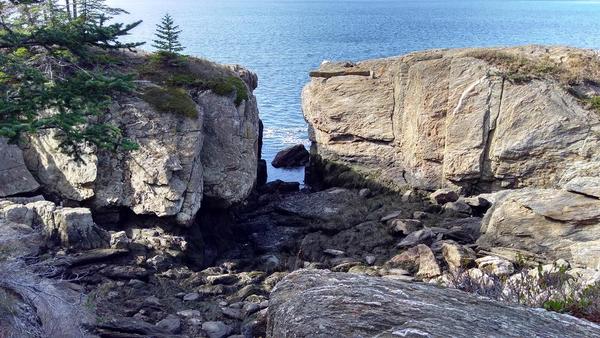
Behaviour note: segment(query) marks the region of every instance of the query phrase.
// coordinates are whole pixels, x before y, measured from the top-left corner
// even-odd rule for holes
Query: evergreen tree
[[[160,52],[168,54],[175,55],[184,50],[183,46],[179,43],[179,35],[181,31],[177,25],[174,25],[174,21],[170,15],[166,14],[162,19],[161,24],[157,25],[157,29],[156,34],[157,39],[152,41],[155,43],[152,46],[156,48]]]
[[[81,17],[73,17],[76,6],[82,4],[81,0],[65,2],[72,7],[60,7],[55,0],[11,0],[0,4],[0,137],[8,137],[11,141],[23,140],[22,135],[33,134],[49,129],[53,130],[60,141],[61,149],[77,158],[83,146],[92,144],[102,149],[135,149],[135,144],[124,138],[119,127],[103,122],[102,115],[107,112],[112,98],[120,93],[133,91],[133,76],[111,72],[110,57],[102,57],[108,50],[136,48],[142,43],[120,43],[119,38],[127,34],[142,21],[126,25],[119,23],[104,25],[104,21],[86,20]],[[112,15],[100,10],[99,14]]]

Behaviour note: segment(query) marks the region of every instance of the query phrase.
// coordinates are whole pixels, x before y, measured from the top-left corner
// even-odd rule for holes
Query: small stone
[[[374,264],[376,260],[376,256],[370,255],[366,255],[365,258],[365,262],[370,265],[373,265]]]
[[[113,299],[118,297],[119,295],[119,293],[115,291],[110,291],[109,293],[108,291],[107,298],[109,299]]]
[[[407,236],[399,243],[397,245],[398,248],[412,247],[418,244],[432,242],[435,237],[435,235],[431,229],[426,228],[421,230],[415,231],[411,233]]]
[[[367,197],[371,196],[371,190],[367,188],[364,188],[359,191],[359,196],[363,198],[369,198]]]
[[[430,196],[431,201],[439,205],[443,205],[450,202],[455,202],[457,201],[459,197],[457,192],[453,190],[445,188],[446,189],[441,189],[437,190],[431,194],[430,194],[429,198]]]
[[[176,334],[181,332],[181,322],[179,318],[176,316],[171,314],[166,317],[166,318],[160,321],[155,325],[157,326],[169,332],[169,333]]]
[[[459,202],[461,200],[473,208],[482,209],[488,208],[491,204],[488,200],[482,197],[478,196],[474,196],[474,197],[463,198],[459,198]]]
[[[214,285],[219,284],[228,285],[236,283],[238,281],[238,277],[236,275],[226,274],[221,274],[223,275],[208,276],[207,279],[208,283]]]
[[[323,251],[326,254],[337,257],[339,256],[343,256],[345,253],[344,251],[333,249],[327,249]]]
[[[389,222],[390,228],[391,233],[395,235],[407,235],[416,231],[422,228],[422,221],[415,219],[395,219]]]
[[[149,305],[153,305],[160,306],[161,304],[159,299],[155,296],[150,296],[144,299],[144,304]]]
[[[462,215],[469,215],[473,212],[472,211],[471,207],[466,203],[461,201],[458,201],[454,202],[449,202],[443,205],[443,210],[446,214],[459,216]]]
[[[410,189],[412,190],[408,190],[402,195],[401,200],[402,202],[407,203],[413,202],[417,200],[418,198],[417,194],[414,190]]]
[[[188,309],[184,310],[177,312],[177,316],[178,315],[185,318],[197,318],[201,317],[201,313],[197,310]]]
[[[429,247],[423,244],[419,244],[391,258],[385,265],[389,268],[402,268],[411,271],[417,271],[417,276],[421,278],[429,278],[437,276],[441,274],[441,271],[433,253]]]
[[[514,268],[513,264],[509,261],[505,259],[495,256],[485,256],[475,260],[480,270],[499,276],[503,276],[508,275],[514,273]]]
[[[450,269],[456,270],[466,268],[474,262],[476,257],[475,252],[471,249],[465,247],[461,245],[450,243],[443,243],[441,248],[442,254]]]
[[[194,326],[201,326],[202,324],[202,319],[198,318],[189,318],[187,322],[188,322],[189,325]]]
[[[230,326],[220,321],[211,321],[202,323],[202,329],[208,334],[209,338],[223,338],[229,336],[233,332],[233,328]]]
[[[155,269],[155,270],[159,271],[163,271],[169,269],[171,266],[171,260],[161,253],[160,255],[156,255],[146,260],[146,264],[147,264]]]
[[[183,301],[195,301],[199,299],[200,297],[200,295],[198,293],[194,292],[193,293],[189,293],[184,295],[183,297]]]
[[[128,281],[128,286],[130,286],[137,289],[142,288],[144,288],[146,285],[146,283],[138,279],[132,279]]]
[[[230,307],[224,307],[226,308],[221,308],[222,312],[225,316],[233,319],[242,320],[243,318],[242,312],[241,309],[237,309]]]
[[[349,273],[364,275],[371,276],[379,276],[379,273],[375,268],[367,266],[361,265],[356,265],[349,269],[348,272]]]
[[[430,217],[430,214],[426,212],[420,211],[416,211],[414,212],[413,213],[413,218],[419,220],[426,219]]]
[[[390,213],[384,216],[379,220],[384,223],[395,218],[401,217],[402,211],[398,210]]]
[[[112,234],[111,235],[110,240],[110,244],[111,248],[116,249],[129,249],[129,244],[130,246],[131,241],[127,236],[126,232],[124,231],[120,231]]]
[[[242,309],[242,316],[245,318],[260,310],[261,308],[260,304],[252,303],[253,302],[249,302],[245,304],[244,305]],[[268,302],[267,305],[268,307]]]
[[[287,148],[278,152],[272,162],[272,166],[276,168],[288,168],[301,167],[307,164],[310,156],[308,152],[303,144],[299,144]]]
[[[275,255],[271,254],[267,255],[261,256],[261,260],[264,267],[266,271],[272,271],[277,270],[280,266],[281,262],[279,258]]]

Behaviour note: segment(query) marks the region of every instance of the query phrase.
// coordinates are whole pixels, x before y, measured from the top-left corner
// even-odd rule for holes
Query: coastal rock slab
[[[302,92],[303,111],[310,128],[309,136],[314,145],[311,151],[326,163],[331,162],[345,166],[388,188],[398,190],[408,186],[431,190],[443,187],[462,188],[474,191],[492,191],[501,189],[527,187],[556,187],[568,172],[591,172],[585,167],[600,160],[600,116],[569,91],[559,78],[567,74],[578,79],[593,76],[584,67],[600,64],[600,59],[594,51],[563,47],[525,46],[508,48],[431,50],[378,60],[369,60],[349,65],[333,63],[323,65],[313,76]],[[542,75],[511,73],[506,69],[519,62],[533,67],[553,65]],[[340,175],[334,169],[327,174]],[[332,67],[345,71],[331,71]],[[526,80],[515,80],[520,75]],[[357,70],[371,71],[363,74]],[[324,181],[334,180],[325,176]]]
[[[600,200],[589,196],[556,189],[533,189],[529,188],[508,192],[498,198],[483,219],[481,230],[482,234],[477,243],[480,247],[488,250],[495,247],[502,247],[529,251],[546,257],[551,260],[562,259],[580,266],[596,269],[600,269]]]
[[[385,278],[376,278],[352,274],[331,272],[324,270],[300,270],[290,274],[277,284],[270,297],[268,312],[267,337],[274,337],[415,337],[483,337],[498,336],[509,337],[538,336],[542,333],[548,336],[575,337],[600,337],[600,326],[570,316],[493,301],[475,295],[425,284],[400,282]]]

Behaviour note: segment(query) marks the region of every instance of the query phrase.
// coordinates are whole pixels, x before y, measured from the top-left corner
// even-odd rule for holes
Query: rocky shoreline
[[[55,151],[52,139],[42,135],[27,146],[0,145],[0,219],[0,314],[9,320],[0,322],[0,337],[313,337],[530,336],[600,337],[600,310],[596,301],[600,300],[600,203],[598,114],[580,98],[567,97],[557,78],[545,72],[523,82],[497,76],[502,67],[481,55],[498,55],[498,50],[425,51],[394,59],[323,65],[304,91],[305,113],[313,132],[307,186],[301,189],[299,182],[268,182],[260,174],[261,127],[254,96],[258,77],[241,67],[209,66],[242,79],[251,95],[238,106],[233,96],[216,95],[208,90],[189,92],[200,114],[193,118],[161,113],[138,97],[120,102],[113,115],[129,137],[145,140],[131,155],[91,153],[82,165]],[[503,82],[502,107],[509,109],[483,137],[493,138],[492,151],[470,138],[480,122],[488,120],[498,81]],[[525,47],[500,51],[535,58],[549,53],[558,59],[572,52],[591,57],[590,51]],[[284,150],[276,160],[280,166],[303,166],[309,157],[302,146]],[[548,138],[526,137],[506,125],[537,124]],[[442,100],[448,89],[432,95],[434,81],[462,89]],[[394,121],[417,119],[413,135]],[[584,79],[585,86],[568,85],[595,96],[594,85]],[[421,139],[411,151],[405,150],[411,135]],[[404,96],[404,108],[386,105],[392,96],[394,103]],[[461,97],[454,110],[440,102],[454,102],[457,95]],[[453,140],[473,145],[459,149]],[[510,76],[524,75],[523,67]],[[520,146],[518,155],[505,157]],[[525,120],[518,114],[531,111]]]

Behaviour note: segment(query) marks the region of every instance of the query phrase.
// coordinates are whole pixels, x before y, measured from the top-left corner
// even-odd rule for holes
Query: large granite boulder
[[[125,136],[133,140],[139,145],[139,149],[123,154],[96,151],[91,148],[83,150],[82,161],[76,161],[58,150],[58,142],[51,131],[41,133],[22,146],[27,166],[46,191],[67,200],[86,201],[95,209],[128,208],[137,214],[150,214],[158,216],[175,216],[181,224],[189,224],[201,206],[203,199],[210,200],[214,206],[227,207],[244,199],[248,196],[256,180],[258,156],[259,120],[256,99],[251,93],[257,84],[256,75],[238,66],[220,69],[223,73],[230,68],[230,76],[238,76],[246,80],[247,99],[236,103],[236,95],[218,95],[209,90],[190,90],[189,94],[196,106],[196,114],[187,115],[174,112],[159,111],[141,97],[133,96],[116,100],[107,118],[109,122],[120,126]],[[141,83],[147,88],[157,87],[150,83]]]
[[[497,193],[496,200],[483,219],[480,237],[476,243],[483,249],[506,248],[529,251],[551,260],[564,259],[574,265],[594,269],[600,269],[600,201],[598,191],[598,181],[596,177],[580,177],[565,184],[565,189],[535,189],[531,188]]]
[[[596,337],[600,337],[600,326],[570,316],[498,302],[456,290],[440,288],[433,285],[401,282],[388,279],[344,273],[336,273],[323,270],[299,270],[289,275],[275,287],[271,294],[268,311],[268,337],[478,337],[521,337],[525,336]]]
[[[599,94],[597,86],[589,84],[600,80],[600,59],[594,51],[560,47],[527,46],[511,48],[436,50],[408,54],[403,56],[350,64],[327,63],[311,75],[312,79],[302,92],[303,111],[310,127],[310,137],[313,142],[313,154],[326,161],[342,164],[389,188],[399,189],[407,185],[431,190],[446,186],[458,186],[481,191],[530,186],[554,187],[567,172],[586,170],[591,166],[597,168],[600,161],[600,115],[586,103]]]
[[[108,247],[110,236],[108,232],[98,226],[94,223],[90,209],[86,208],[75,208],[56,206],[53,202],[41,200],[22,203],[14,202],[6,200],[0,200],[0,219],[17,224],[25,225],[25,226],[38,229],[47,245],[60,245],[66,248],[83,249],[93,249],[97,248]]]
[[[27,169],[23,157],[22,151],[15,145],[8,144],[6,139],[0,137],[0,198],[34,191],[38,189],[39,185]]]

